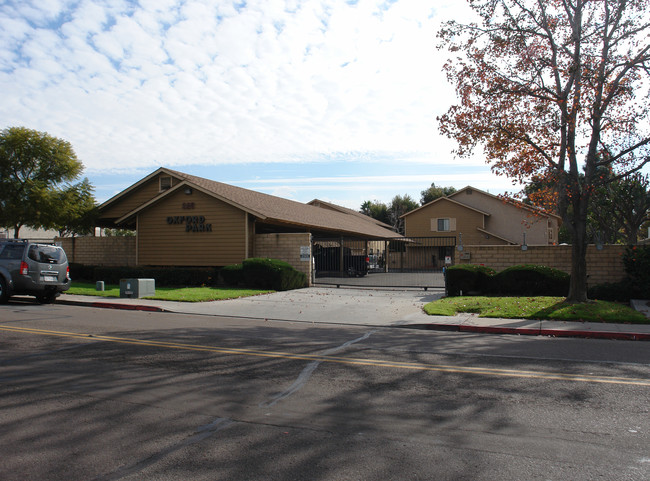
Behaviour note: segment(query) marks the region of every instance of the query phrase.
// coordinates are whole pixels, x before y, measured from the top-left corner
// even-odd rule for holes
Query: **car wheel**
[[[36,296],[37,301],[41,304],[49,304],[53,303],[56,299],[57,295],[56,293],[48,293],[44,294],[40,294]]]
[[[1,275],[0,278],[0,304],[4,304],[4,303],[8,302],[9,296],[8,290],[7,288],[7,284],[5,280]]]

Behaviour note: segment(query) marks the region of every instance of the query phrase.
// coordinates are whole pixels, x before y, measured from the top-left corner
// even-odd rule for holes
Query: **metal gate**
[[[314,263],[314,284],[319,285],[326,285],[370,287],[395,287],[440,288],[444,287],[443,267],[453,262],[456,243],[456,237],[407,237],[395,239],[321,238],[314,237],[312,243],[312,252]]]

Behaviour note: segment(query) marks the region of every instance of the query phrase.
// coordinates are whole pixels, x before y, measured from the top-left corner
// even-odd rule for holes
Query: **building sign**
[[[169,225],[185,224],[185,232],[212,232],[212,224],[207,224],[205,221],[205,216],[199,215],[201,216],[168,216],[166,220]]]
[[[310,255],[310,246],[300,246],[300,261],[309,261],[311,256]]]

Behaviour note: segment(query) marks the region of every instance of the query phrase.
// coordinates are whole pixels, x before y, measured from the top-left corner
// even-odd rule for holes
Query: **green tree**
[[[86,177],[81,182],[71,185],[67,185],[63,188],[52,192],[54,197],[49,205],[55,209],[48,214],[49,222],[47,227],[57,229],[61,237],[80,235],[84,235],[93,233],[97,218],[98,213],[96,203],[93,192],[94,188]]]
[[[650,218],[650,182],[647,176],[637,173],[632,175],[606,183],[595,190],[593,197],[593,204],[590,209],[590,219],[594,220],[594,226],[599,234],[601,233],[609,234],[610,238],[604,241],[614,243],[620,241],[630,244],[637,244],[641,228]]]
[[[453,187],[439,187],[432,183],[430,187],[426,189],[421,192],[421,197],[420,204],[424,205],[437,199],[443,197],[448,196],[458,191]]]
[[[392,199],[390,207],[388,208],[388,212],[390,221],[389,224],[392,225],[395,231],[403,235],[404,233],[404,221],[401,217],[407,213],[418,208],[419,204],[407,194],[403,196],[397,195]]]
[[[361,206],[360,212],[363,214],[386,224],[391,224],[390,217],[388,211],[388,206],[384,203],[374,200],[376,201],[365,201]]]
[[[26,226],[37,228],[57,226],[57,209],[64,210],[69,208],[67,203],[76,201],[76,196],[64,194],[68,191],[86,191],[89,184],[86,179],[84,188],[69,183],[78,177],[84,168],[78,159],[70,143],[44,133],[22,127],[11,127],[0,131],[0,226],[14,229],[14,236],[18,239],[21,226]]]
[[[553,188],[559,212],[572,237],[571,284],[567,300],[576,302],[587,301],[587,273],[586,269],[587,221],[590,199],[599,182],[598,170],[603,167],[612,171],[616,180],[640,170],[650,159],[650,111],[646,101],[650,88],[649,0],[469,0],[470,5],[481,18],[481,23],[465,25],[450,21],[439,32],[441,42],[453,55],[444,68],[458,95],[460,101],[439,118],[441,132],[456,140],[460,157],[470,155],[478,144],[482,147],[493,170],[525,184],[532,179],[545,179]]]

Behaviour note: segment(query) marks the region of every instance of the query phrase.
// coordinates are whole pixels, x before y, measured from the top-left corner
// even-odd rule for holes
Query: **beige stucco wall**
[[[530,245],[543,245],[556,244],[558,240],[558,219],[554,217],[540,216],[527,209],[516,206],[501,199],[474,189],[465,189],[450,197],[454,200],[482,211],[490,213],[485,222],[485,230],[495,234],[517,244],[521,244],[523,240],[523,234],[526,233],[526,243]],[[484,241],[479,244],[486,244]],[[493,242],[489,244],[499,244]]]
[[[462,255],[455,253],[456,263],[484,265],[499,271],[514,265],[525,264],[532,264],[543,265],[561,270],[570,274],[571,268],[571,246],[567,245],[555,246],[528,246],[527,250],[523,251],[520,246],[470,246],[465,246]],[[625,276],[625,271],[622,258],[626,246],[616,245],[605,245],[601,251],[592,245],[588,247],[587,256],[587,263],[588,283],[593,286],[598,284],[621,281]]]
[[[437,201],[429,204],[409,214],[404,218],[405,224],[405,237],[430,237],[434,236],[443,237],[449,236],[458,238],[458,234],[462,232],[463,243],[482,244],[483,237],[476,227],[484,227],[484,215],[481,213],[445,199],[440,199]],[[435,230],[435,219],[444,218],[455,219],[455,222],[451,222],[451,230],[447,232],[439,232]],[[497,240],[495,243],[502,243]]]
[[[255,235],[255,242],[254,257],[270,258],[285,261],[306,275],[310,286],[312,281],[311,242],[311,235],[308,233],[278,233],[276,234],[259,234]],[[308,259],[306,260],[301,258],[301,248],[308,249]]]
[[[55,241],[62,246],[70,263],[74,263],[93,266],[136,266],[136,237],[77,237],[75,238],[56,238]]]

